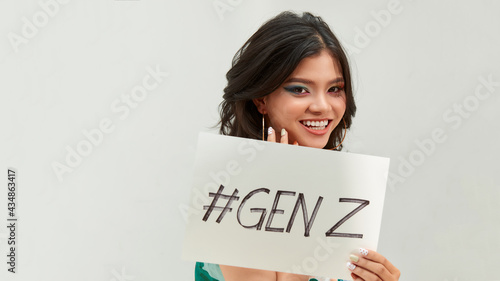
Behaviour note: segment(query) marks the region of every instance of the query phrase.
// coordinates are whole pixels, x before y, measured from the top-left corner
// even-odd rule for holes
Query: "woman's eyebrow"
[[[295,78],[293,77],[286,80],[285,83],[297,82],[306,84],[310,85],[311,84],[316,84],[312,81],[307,79],[299,78]],[[332,84],[341,82],[345,82],[344,81],[343,77],[338,77],[328,82],[328,84]]]

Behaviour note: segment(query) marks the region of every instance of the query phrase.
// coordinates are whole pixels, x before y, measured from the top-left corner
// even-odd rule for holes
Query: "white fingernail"
[[[281,131],[281,136],[284,136],[286,133],[286,131],[283,127]]]
[[[359,250],[360,254],[364,255],[364,256],[368,255],[368,250],[364,249],[365,248],[360,248]]]
[[[350,260],[352,260],[354,262],[358,262],[359,261],[359,257],[355,255],[350,255]]]
[[[353,271],[356,267],[357,266],[351,263],[352,262],[347,262],[347,266],[349,270]]]
[[[269,127],[268,130],[268,135],[271,135],[273,132],[274,131],[272,127]]]

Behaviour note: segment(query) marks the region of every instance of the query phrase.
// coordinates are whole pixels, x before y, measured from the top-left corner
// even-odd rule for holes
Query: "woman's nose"
[[[322,93],[320,93],[314,95],[310,105],[309,108],[311,112],[316,112],[320,113],[325,111],[328,110],[329,106],[326,94]]]

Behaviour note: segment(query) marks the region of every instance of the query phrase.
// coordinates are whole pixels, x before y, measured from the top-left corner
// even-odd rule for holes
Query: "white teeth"
[[[306,121],[302,121],[302,125],[303,124],[307,126],[311,129],[316,130],[321,130],[325,129],[328,124],[328,120],[316,121],[312,121],[308,120]]]
[[[310,127],[310,129],[317,130],[322,130],[326,128],[325,126],[321,126],[319,127]]]

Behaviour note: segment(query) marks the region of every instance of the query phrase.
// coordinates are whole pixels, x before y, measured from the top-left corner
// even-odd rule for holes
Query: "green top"
[[[220,265],[214,264],[200,262],[197,262],[195,268],[195,281],[225,281],[222,273],[219,266]],[[317,281],[320,279],[315,278],[311,278],[308,280],[313,281]],[[346,280],[338,279],[338,281],[348,281]]]
[[[220,269],[219,265],[215,264],[205,263],[201,262],[197,262],[196,264],[195,271],[195,281],[224,281],[224,278]]]

